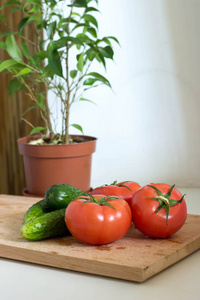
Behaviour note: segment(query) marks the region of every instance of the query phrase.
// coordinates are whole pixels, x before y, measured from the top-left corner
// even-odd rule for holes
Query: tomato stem
[[[166,197],[162,196],[157,196],[156,198],[161,200],[167,205],[169,205],[169,201]]]

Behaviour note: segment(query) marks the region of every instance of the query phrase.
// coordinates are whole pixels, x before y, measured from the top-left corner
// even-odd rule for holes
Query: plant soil
[[[31,140],[29,143],[29,144],[34,145],[62,145],[62,139],[60,134],[57,134],[50,138],[51,137],[44,136],[40,138],[35,140]],[[78,136],[76,137],[70,137],[69,144],[83,143],[88,141],[88,138],[83,136]]]

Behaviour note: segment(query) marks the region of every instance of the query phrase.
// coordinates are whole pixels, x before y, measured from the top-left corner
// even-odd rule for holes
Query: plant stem
[[[52,131],[51,115],[49,107],[48,98],[48,88],[46,80],[44,80],[44,104],[46,108],[45,111],[45,118],[48,130],[50,131],[50,140],[52,139],[52,135],[53,129]],[[37,50],[39,53],[40,49],[40,42],[42,37],[43,39],[43,33],[39,32],[36,25],[35,26],[35,30],[37,34],[36,35],[37,45]],[[41,66],[43,69],[45,66],[44,61],[42,61]]]
[[[48,101],[47,94],[48,96],[48,89],[46,81],[44,84],[45,88],[44,94],[45,93],[44,99],[44,103],[46,108],[45,113],[45,118],[47,122],[47,126],[50,132],[50,138],[51,140],[52,132],[53,132],[52,127],[50,115],[50,111]]]
[[[71,93],[70,89],[69,76],[69,45],[67,41],[66,46],[66,78],[67,88],[65,104],[65,109],[66,113],[65,120],[65,137],[64,139],[66,144],[69,144],[69,119],[70,103],[70,99]],[[72,7],[69,16],[69,21],[67,25],[67,31],[69,37],[70,35],[70,30],[69,25],[72,13]]]
[[[69,49],[68,42],[66,48],[67,53],[66,60],[66,78],[67,88],[65,104],[65,109],[66,113],[65,120],[65,143],[68,144],[69,142],[69,118],[70,102],[70,97],[71,93],[70,93],[69,76],[69,61],[68,57],[69,53]]]
[[[37,99],[30,86],[26,83],[22,77],[21,75],[20,78],[21,81],[26,87],[28,91],[28,94],[33,102],[37,103],[37,104],[39,107],[40,108],[40,112],[41,116],[46,124],[47,127],[52,131],[51,125],[51,121],[47,118],[50,118],[50,112],[49,107],[47,102],[46,110],[44,110],[45,114],[45,116],[43,116],[43,109],[41,108],[39,103]],[[47,101],[47,98],[45,94],[45,101]],[[47,109],[49,110],[49,114],[47,114]],[[23,120],[25,120],[24,118]],[[28,124],[28,121],[27,122]]]

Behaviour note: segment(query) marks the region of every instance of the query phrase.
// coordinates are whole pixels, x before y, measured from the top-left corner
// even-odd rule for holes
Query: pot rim
[[[84,142],[71,144],[51,145],[36,145],[28,144],[28,141],[41,137],[41,135],[36,135],[32,136],[28,136],[17,139],[20,154],[25,155],[23,156],[28,156],[44,158],[54,158],[73,157],[84,156],[92,154],[96,149],[96,144],[97,138],[91,136],[75,135],[70,135],[73,137],[84,137],[88,138],[88,141]]]
[[[54,146],[61,146],[61,145],[51,145],[53,144],[47,145],[30,145],[26,142],[30,142],[29,141],[38,139],[43,136],[41,135],[34,135],[30,136],[25,136],[17,139],[18,144],[19,143],[28,144],[30,146],[37,146],[35,147],[41,146],[45,146],[43,147],[49,146],[47,147]],[[74,134],[69,136],[74,137],[83,137],[89,140],[80,143],[68,144],[62,144],[63,147],[64,146],[73,146],[78,144],[87,143],[88,143],[94,140],[97,140],[97,138],[93,136],[83,135],[74,135]]]

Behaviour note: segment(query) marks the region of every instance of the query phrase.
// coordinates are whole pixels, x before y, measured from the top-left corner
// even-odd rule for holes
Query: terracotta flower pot
[[[55,184],[63,183],[72,185],[86,192],[90,190],[91,169],[92,155],[96,148],[96,138],[87,136],[83,136],[88,140],[86,142],[64,145],[32,145],[27,143],[33,139],[37,139],[41,136],[36,136],[32,137],[25,137],[18,139],[19,152],[23,155],[24,164],[27,188],[26,189],[27,194],[43,197],[47,188]],[[73,135],[72,138],[77,136]]]

